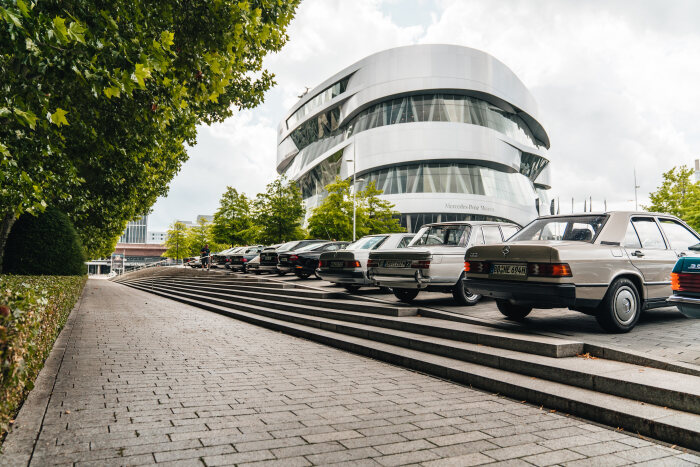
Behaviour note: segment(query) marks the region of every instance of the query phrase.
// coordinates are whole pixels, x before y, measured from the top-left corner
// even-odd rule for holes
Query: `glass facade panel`
[[[148,216],[146,215],[134,221],[128,222],[125,230],[119,240],[119,243],[146,243],[147,235],[147,222]]]
[[[526,123],[517,115],[509,114],[494,106],[476,98],[462,95],[436,94],[427,94],[398,98],[381,102],[363,110],[345,125],[339,127],[340,107],[329,109],[318,116],[304,123],[292,132],[289,136],[299,150],[292,165],[297,170],[302,168],[328,150],[354,134],[378,127],[402,123],[436,121],[467,123],[491,128],[504,134],[525,145],[545,148],[544,144],[536,139]],[[549,162],[537,155],[522,153],[521,172],[533,181]]]
[[[342,150],[331,156],[320,164],[315,167],[302,177],[297,182],[302,192],[302,197],[306,199],[315,195],[322,195],[325,191],[325,186],[334,181],[336,177],[340,174],[340,170],[342,162]]]
[[[512,222],[510,220],[494,216],[457,213],[408,213],[400,215],[400,225],[405,228],[410,232],[414,233],[419,231],[423,225],[431,223],[454,221],[483,221]]]
[[[296,122],[302,119],[306,115],[310,113],[313,109],[321,106],[335,97],[343,93],[347,88],[349,77],[347,77],[342,80],[332,85],[319,93],[295,112],[287,121],[287,127],[293,126]]]
[[[363,181],[358,182],[358,189],[362,191],[369,182],[374,182],[379,190],[385,187],[384,194],[425,193],[447,193],[470,194],[498,197],[519,204],[529,204],[534,201],[535,194],[531,182],[520,173],[508,173],[485,167],[461,163],[424,163],[390,167],[369,172],[362,175]]]

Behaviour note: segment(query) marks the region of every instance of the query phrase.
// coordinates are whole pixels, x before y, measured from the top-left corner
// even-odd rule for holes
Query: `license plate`
[[[410,265],[410,261],[400,260],[385,260],[384,263],[384,267],[391,268],[402,268],[407,267]]]
[[[344,264],[344,262],[342,261],[331,261],[330,263],[330,267],[333,268],[343,268]]]
[[[271,261],[275,259],[274,258],[273,256],[265,256],[264,255],[263,260],[267,261]]]
[[[526,265],[508,264],[493,264],[491,268],[491,274],[505,276],[514,276],[525,277],[527,273],[527,269]]]

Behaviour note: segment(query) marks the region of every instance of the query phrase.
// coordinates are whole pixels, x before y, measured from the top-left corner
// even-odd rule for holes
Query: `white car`
[[[348,291],[355,292],[364,286],[371,286],[375,283],[367,277],[367,262],[371,251],[377,251],[405,248],[415,236],[414,234],[400,233],[393,234],[379,234],[362,237],[342,250],[321,253],[317,275],[325,280],[342,285]]]
[[[480,299],[482,295],[473,294],[464,288],[463,282],[464,268],[464,256],[467,249],[474,245],[501,243],[519,230],[518,226],[512,223],[472,221],[460,221],[428,224],[422,227],[408,247],[404,249],[371,252],[368,261],[368,275],[377,285],[391,288],[398,299],[405,302],[411,302],[423,290],[451,293],[458,304],[465,305],[475,305]]]

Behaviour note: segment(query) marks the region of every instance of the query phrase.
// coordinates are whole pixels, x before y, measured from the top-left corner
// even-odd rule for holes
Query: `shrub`
[[[75,229],[67,216],[57,209],[49,207],[42,213],[36,216],[29,214],[23,214],[16,222],[11,231],[6,244],[4,260],[4,272],[12,274],[37,275],[81,275],[86,273],[85,254]]]
[[[86,280],[85,276],[18,276],[0,275],[0,441],[4,438],[12,419],[26,396],[33,387],[34,382],[39,373],[72,309],[79,298]]]

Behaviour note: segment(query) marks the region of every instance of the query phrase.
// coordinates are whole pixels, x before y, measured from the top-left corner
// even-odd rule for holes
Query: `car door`
[[[667,240],[671,247],[678,257],[689,256],[698,256],[698,251],[689,250],[689,247],[700,243],[700,239],[697,234],[675,219],[669,218],[659,217],[658,220]]]
[[[670,272],[677,258],[675,252],[669,248],[655,219],[650,216],[635,216],[631,218],[631,223],[624,241],[624,247],[633,265],[641,272],[647,292],[647,299],[651,299],[667,297],[670,293]],[[633,234],[636,234],[636,242]]]

